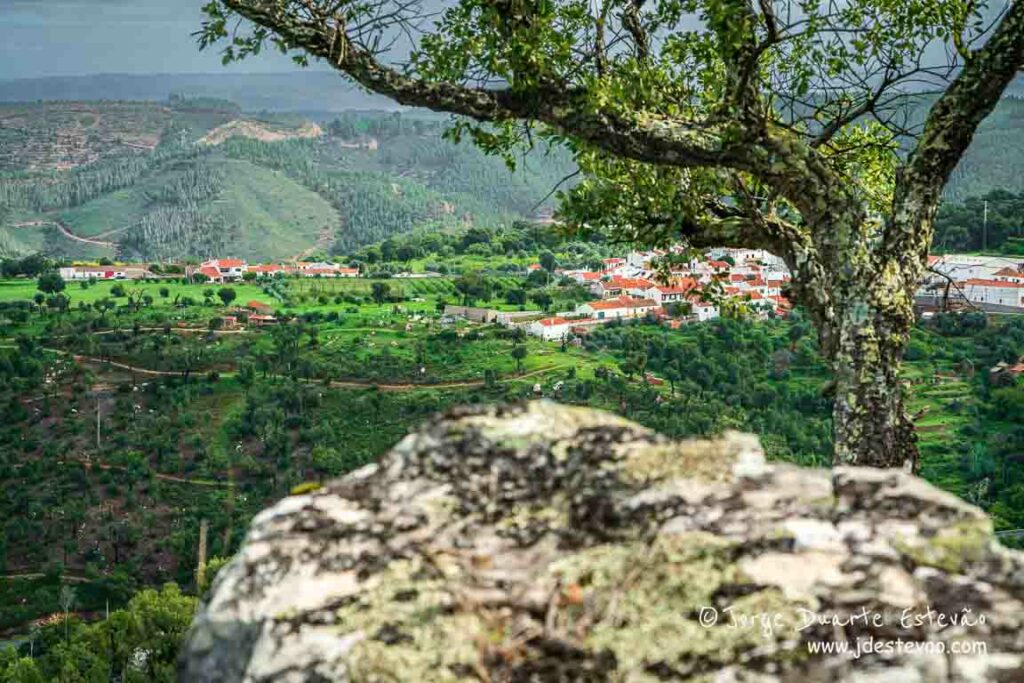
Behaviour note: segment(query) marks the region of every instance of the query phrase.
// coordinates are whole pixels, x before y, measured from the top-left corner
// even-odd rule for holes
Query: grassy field
[[[83,288],[77,282],[68,282],[63,293],[70,298],[72,307],[80,301],[90,303],[112,296],[111,289],[119,285],[127,290],[140,291],[153,297],[155,305],[171,305],[176,297],[188,297],[201,302],[206,291],[212,290],[216,293],[223,285],[209,284],[182,284],[177,281],[155,281],[125,280],[123,281],[100,281]],[[24,279],[0,279],[0,302],[23,301],[32,300],[38,291],[36,281]],[[277,304],[274,298],[266,294],[257,285],[243,284],[229,285],[237,292],[236,305],[242,305],[251,300],[257,300],[273,306]],[[160,289],[167,289],[169,295],[165,298],[160,296]]]
[[[297,295],[304,295],[315,298],[322,296],[330,297],[341,296],[370,297],[374,280],[363,278],[305,278],[285,281],[289,291]],[[443,298],[453,303],[458,296],[453,280],[449,278],[426,278],[420,279],[390,278],[378,281],[386,285],[393,294],[409,298]]]

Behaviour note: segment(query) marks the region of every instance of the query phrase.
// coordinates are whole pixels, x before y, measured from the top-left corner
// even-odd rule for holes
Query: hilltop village
[[[568,338],[585,336],[590,328],[616,320],[651,316],[663,320],[669,326],[674,328],[687,322],[701,322],[720,317],[723,307],[742,306],[758,317],[785,317],[793,306],[783,292],[791,276],[781,259],[762,250],[726,249],[711,250],[702,257],[691,257],[680,263],[670,257],[683,253],[682,247],[675,250],[632,251],[626,256],[605,259],[603,271],[569,270],[555,272],[586,287],[596,300],[579,304],[575,309],[531,321],[527,328],[529,333],[542,339],[563,341]],[[528,268],[541,269],[539,263]]]

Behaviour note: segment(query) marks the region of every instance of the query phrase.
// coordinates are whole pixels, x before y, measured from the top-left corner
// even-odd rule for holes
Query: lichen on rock
[[[1024,663],[1024,560],[998,545],[982,512],[902,472],[851,468],[818,470],[766,463],[754,436],[731,433],[714,440],[674,442],[612,414],[540,401],[521,405],[459,409],[438,417],[404,439],[378,462],[307,494],[292,496],[257,516],[241,550],[218,577],[209,600],[195,620],[181,663],[181,681],[359,681],[954,680],[1021,680]],[[942,647],[968,640],[984,644],[984,651],[966,655],[874,652],[861,655],[813,652],[808,643],[854,642],[869,637]],[[944,615],[973,615],[969,622],[909,619],[931,610]]]

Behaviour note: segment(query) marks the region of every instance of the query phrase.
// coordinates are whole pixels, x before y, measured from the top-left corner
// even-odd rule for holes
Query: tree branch
[[[486,89],[447,81],[433,81],[408,75],[382,63],[374,54],[347,35],[342,18],[314,15],[312,3],[302,12],[290,10],[276,0],[221,0],[226,7],[259,26],[274,32],[288,45],[322,59],[369,90],[404,104],[465,116],[483,122],[530,120],[545,124],[551,131],[624,158],[646,163],[684,168],[717,167],[749,172],[791,202],[808,224],[820,223],[828,231],[833,212],[848,209],[856,201],[829,166],[826,159],[795,136],[781,129],[752,126],[746,117],[725,116],[707,122],[670,118],[642,111],[618,112],[615,106],[597,107],[585,89],[562,83],[534,82],[527,88]],[[631,0],[631,7],[640,8],[643,0]]]
[[[346,35],[343,24],[338,22],[333,30],[327,29],[324,22],[305,19],[285,14],[273,0],[223,0],[226,6],[247,19],[274,32],[290,45],[323,59],[371,91],[387,96],[401,104],[461,115],[485,122],[531,119],[546,124],[558,132],[581,139],[597,147],[637,161],[683,167],[721,166],[754,172],[765,163],[757,159],[756,148],[758,140],[738,122],[708,124],[667,118],[641,112],[627,117],[608,111],[595,110],[585,90],[560,84],[540,85],[527,90],[476,88],[452,82],[434,82],[408,76],[381,63],[373,54],[357,45]],[[805,176],[797,184],[808,182]]]
[[[622,13],[621,22],[633,39],[635,56],[640,61],[647,61],[650,56],[650,37],[642,22],[641,13],[645,0],[627,0]]]
[[[1024,2],[1017,1],[1005,13],[989,39],[980,49],[970,53],[964,67],[930,111],[918,144],[898,176],[891,219],[887,223],[881,246],[885,258],[910,257],[917,266],[900,269],[909,288],[923,271],[932,233],[932,222],[945,184],[971,142],[979,124],[994,109],[1005,89],[1017,75],[1024,62]]]

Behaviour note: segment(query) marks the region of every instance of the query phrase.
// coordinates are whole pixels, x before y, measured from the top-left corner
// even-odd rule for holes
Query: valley
[[[54,101],[0,105],[0,676],[32,657],[48,679],[108,680],[115,661],[142,680],[172,680],[177,641],[216,574],[240,548],[252,519],[268,506],[366,466],[433,415],[453,408],[547,399],[614,412],[670,437],[711,436],[734,430],[756,433],[769,460],[823,468],[833,464],[835,384],[808,313],[794,295],[793,276],[783,260],[760,248],[694,248],[675,239],[637,246],[614,231],[590,230],[556,213],[557,201],[580,180],[569,152],[541,145],[507,160],[442,137],[451,122],[432,114],[378,109],[259,111],[242,92],[243,105],[203,93],[151,101]],[[1021,546],[1024,523],[1024,317],[980,310],[995,269],[971,262],[973,252],[1020,253],[1024,207],[1017,155],[1024,101],[1007,97],[984,125],[953,176],[936,223],[935,258],[919,293],[933,296],[952,278],[965,292],[918,314],[899,375],[920,453],[919,475],[989,513],[1004,545]],[[143,622],[171,631],[156,670],[143,674],[129,654],[145,650]]]
[[[581,268],[629,263],[612,244],[574,242],[536,228],[443,235],[423,233],[417,242],[389,240],[360,249],[360,258],[377,258],[361,277],[278,275],[223,283],[193,282],[184,274],[154,272],[139,280],[70,280],[56,293],[45,294],[43,281],[22,275],[0,281],[0,370],[3,374],[0,483],[5,524],[0,551],[0,591],[9,606],[0,611],[0,633],[25,634],[26,625],[55,611],[59,586],[74,582],[83,619],[106,604],[123,605],[137,590],[169,582],[197,591],[198,535],[205,526],[210,563],[233,554],[251,517],[268,503],[368,463],[428,416],[456,405],[517,401],[541,397],[612,410],[669,435],[715,434],[731,428],[758,432],[770,458],[818,466],[830,462],[831,426],[828,373],[799,309],[786,317],[720,304],[724,315],[708,322],[651,314],[609,322],[582,335],[549,341],[512,327],[470,321],[448,312],[454,305],[514,313],[537,304],[538,317],[595,299],[572,278]],[[903,374],[922,450],[922,475],[990,511],[1000,530],[1024,528],[1023,479],[1013,455],[1020,445],[1020,387],[988,372],[999,361],[1024,356],[1024,325],[1020,318],[942,313],[915,329]],[[448,272],[430,277],[395,277],[393,273],[418,264]],[[36,267],[30,261],[7,261],[7,271]],[[557,274],[532,267],[555,259]]]

